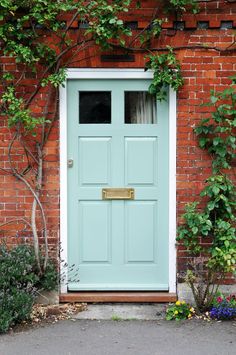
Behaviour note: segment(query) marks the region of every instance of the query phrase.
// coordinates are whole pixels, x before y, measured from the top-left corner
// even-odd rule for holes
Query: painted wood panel
[[[107,263],[111,261],[111,202],[95,201],[80,201],[79,206],[79,216],[78,221],[79,225],[80,255],[80,263],[90,263],[94,264],[102,262]]]
[[[157,165],[157,137],[125,137],[125,156],[126,178],[126,185],[137,185],[139,184],[144,185],[157,185],[157,173],[156,169]]]
[[[134,201],[125,203],[125,227],[126,231],[125,235],[126,245],[126,263],[154,263],[156,258],[156,245],[155,241],[157,237],[157,217],[156,201]]]
[[[78,174],[80,178],[80,182],[81,186],[88,185],[106,185],[110,183],[111,171],[111,137],[81,137],[79,140],[79,161]]]
[[[157,112],[158,117],[150,124],[125,124],[125,92],[147,91],[150,81],[146,80],[72,80],[68,82],[68,158],[73,159],[73,167],[68,169],[68,231],[69,265],[75,264],[79,271],[80,282],[71,280],[68,286],[69,290],[168,290],[168,150],[168,102],[157,103],[157,108],[152,112]],[[89,123],[79,124],[79,106],[80,92],[94,92],[107,92],[111,92],[111,120],[98,124],[89,116]],[[132,187],[135,191],[135,200],[103,200],[102,191],[103,187],[110,188],[121,188]],[[144,114],[142,120],[146,118]]]

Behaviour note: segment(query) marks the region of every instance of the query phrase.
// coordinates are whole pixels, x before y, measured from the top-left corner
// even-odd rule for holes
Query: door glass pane
[[[111,92],[91,91],[80,91],[79,94],[79,124],[107,124],[111,123]]]
[[[125,124],[155,124],[157,123],[156,100],[155,96],[151,95],[146,91],[126,91],[125,94]]]

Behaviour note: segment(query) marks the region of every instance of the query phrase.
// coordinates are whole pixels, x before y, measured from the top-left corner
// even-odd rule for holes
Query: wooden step
[[[110,292],[93,292],[82,291],[78,292],[70,292],[59,295],[60,302],[68,302],[72,303],[77,302],[87,302],[85,303],[95,302],[112,303],[116,302],[149,303],[163,303],[174,302],[177,300],[177,296],[175,293],[161,292],[115,292],[116,291]]]

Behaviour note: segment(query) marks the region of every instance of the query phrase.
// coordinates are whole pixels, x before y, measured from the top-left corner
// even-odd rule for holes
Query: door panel
[[[105,185],[110,184],[111,180],[111,137],[81,137],[79,140],[79,169],[78,173],[80,177],[80,186],[91,185]]]
[[[79,221],[80,231],[79,235],[80,241],[80,251],[81,249],[80,262],[83,263],[96,263],[101,262],[106,263],[111,261],[111,205],[109,202],[97,201],[81,201],[79,205]],[[96,230],[96,233],[93,231]]]
[[[147,92],[150,84],[150,80],[69,80],[67,89],[68,101],[68,159],[73,159],[74,163],[73,167],[68,169],[68,233],[69,265],[74,264],[79,270],[80,282],[69,281],[68,290],[168,290],[168,102],[156,103]],[[103,200],[102,188],[129,188],[135,189],[134,200]]]
[[[157,150],[157,137],[125,137],[125,157],[126,179],[126,185],[137,185],[139,184],[144,185],[152,185],[156,184],[157,172],[156,174]]]
[[[156,227],[156,202],[152,201],[134,201],[126,204],[125,209],[125,225],[126,231],[125,235],[126,245],[126,263],[133,263],[131,262],[140,263],[155,263],[155,253],[156,249],[155,242],[157,232]]]

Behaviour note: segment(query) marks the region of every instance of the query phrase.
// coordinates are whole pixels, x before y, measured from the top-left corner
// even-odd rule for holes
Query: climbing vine
[[[201,121],[199,125],[195,128],[195,132],[198,138],[200,147],[208,152],[212,157],[212,174],[206,181],[206,185],[200,195],[202,200],[187,205],[186,210],[182,217],[184,222],[179,228],[177,240],[182,241],[187,251],[194,259],[204,255],[202,262],[201,277],[206,281],[204,286],[199,283],[199,270],[188,270],[186,279],[192,289],[199,310],[204,310],[210,305],[219,286],[214,287],[216,283],[228,273],[234,274],[236,270],[236,189],[235,185],[229,177],[229,172],[235,164],[236,158],[236,101],[235,78],[232,78],[232,85],[227,89],[221,92],[211,92],[210,101],[207,105],[214,108],[212,115],[208,118]],[[199,208],[199,202],[205,207]]]
[[[236,96],[235,87],[236,79],[232,77],[232,85],[227,89],[222,92],[211,92],[210,102],[204,106],[217,108],[210,118],[203,119],[201,123],[195,130],[195,132],[199,138],[199,144],[202,149],[206,149],[213,158],[212,164],[214,173],[216,173],[222,169],[231,169],[231,164],[236,160],[236,135],[235,137],[236,129]]]
[[[148,60],[146,63],[146,69],[152,69],[154,73],[152,82],[149,88],[149,92],[154,95],[156,95],[157,100],[162,100],[166,99],[166,87],[169,86],[176,91],[183,85],[183,80],[180,68],[180,64],[173,52],[172,48],[169,48],[169,52],[158,55],[147,55]]]

